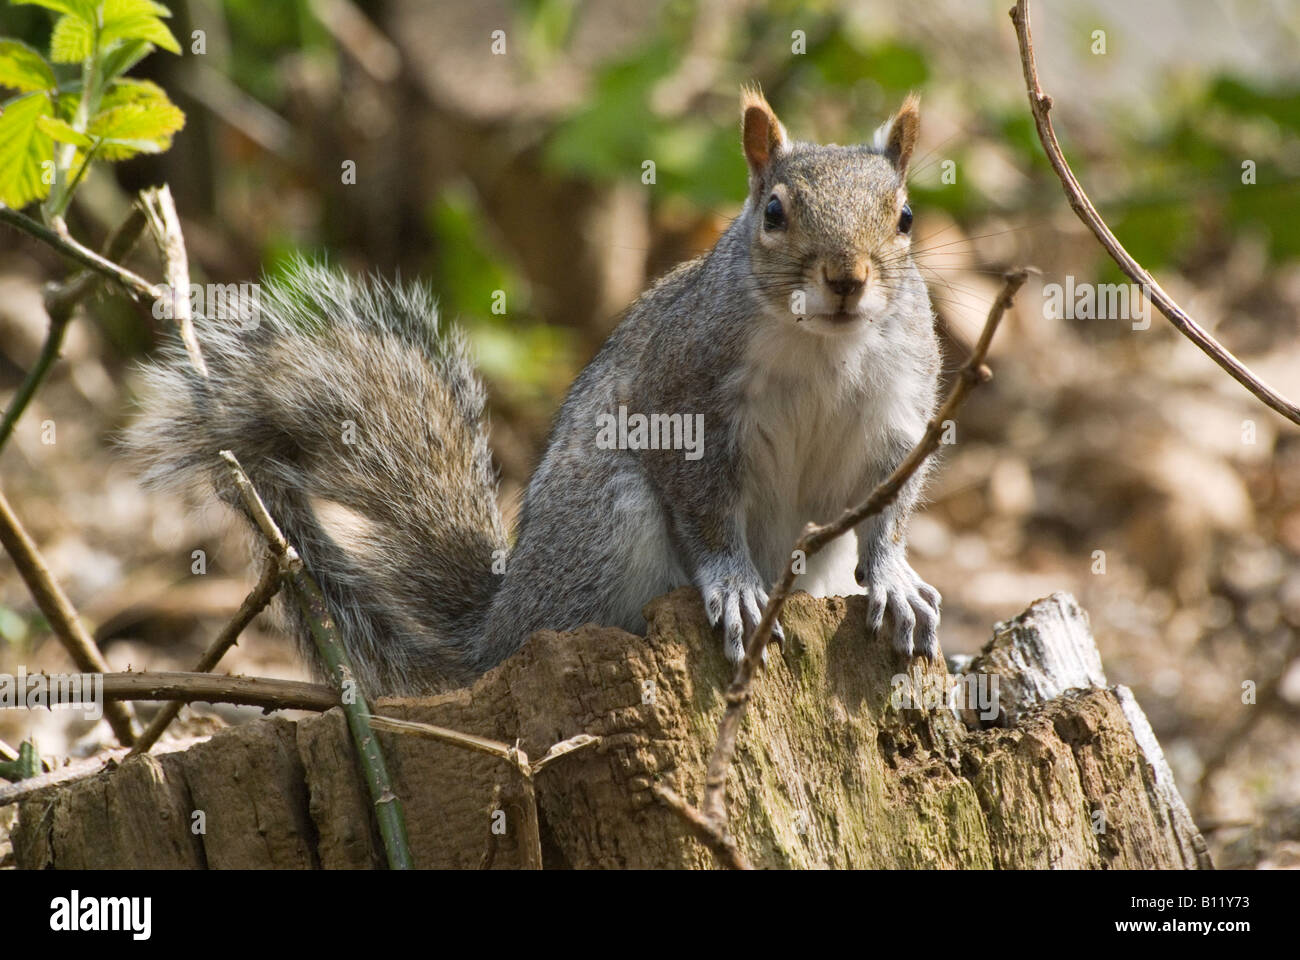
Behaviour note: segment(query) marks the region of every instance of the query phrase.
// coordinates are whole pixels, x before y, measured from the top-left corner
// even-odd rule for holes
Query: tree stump
[[[728,786],[730,821],[739,845],[754,865],[763,867],[1208,868],[1204,842],[1188,814],[1147,721],[1126,687],[1108,687],[1084,614],[1068,595],[1056,594],[996,628],[990,645],[955,676],[941,664],[906,664],[889,646],[867,639],[863,598],[818,600],[799,593],[785,607],[785,649],[772,647],[747,712]],[[467,689],[425,699],[378,701],[374,712],[519,744],[534,761],[559,741],[586,732],[601,741],[548,764],[535,778],[542,863],[546,868],[712,868],[714,859],[651,790],[658,781],[697,802],[732,672],[706,622],[697,594],[685,588],[651,603],[647,638],[591,625],[569,633],[539,632],[518,654]],[[49,786],[22,799],[12,842],[19,867],[374,868],[384,864],[370,805],[342,716],[337,710],[295,723],[278,718],[229,729],[185,750],[137,758],[81,780]],[[521,867],[527,802],[517,770],[500,759],[404,734],[379,735],[405,812],[415,863],[424,868]],[[954,685],[998,697],[949,705],[942,696]]]

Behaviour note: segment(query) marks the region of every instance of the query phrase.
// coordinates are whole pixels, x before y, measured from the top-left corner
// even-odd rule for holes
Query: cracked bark
[[[990,645],[957,678],[998,677],[999,707],[983,720],[974,712],[890,703],[908,667],[887,646],[866,640],[864,605],[859,598],[816,600],[801,594],[791,598],[784,619],[789,641],[756,685],[728,786],[730,822],[746,858],[759,867],[982,867],[1193,868],[1211,865],[1144,716],[1126,688],[1108,686],[1083,614],[1068,596],[1056,594],[996,628]],[[520,744],[533,757],[578,732],[600,735],[602,744],[557,761],[536,777],[545,867],[712,867],[713,858],[650,790],[658,782],[693,800],[699,798],[730,672],[692,591],[682,590],[650,604],[648,638],[590,626],[568,633],[539,632],[520,653],[467,689],[423,700],[380,701],[375,712]],[[175,866],[372,868],[384,861],[342,717],[333,711],[295,723],[271,719],[225,731],[188,750],[135,759],[93,777],[55,786],[22,802],[13,842],[18,866]],[[478,868],[490,843],[494,870],[520,866],[518,777],[500,759],[383,731],[379,735],[405,809],[416,866]],[[913,680],[940,686],[952,682],[944,665],[911,664]],[[206,833],[195,837],[190,828],[194,807],[206,813]]]

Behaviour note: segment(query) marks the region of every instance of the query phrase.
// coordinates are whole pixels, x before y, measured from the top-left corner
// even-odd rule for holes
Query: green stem
[[[71,307],[62,317],[56,317],[51,313],[48,333],[37,362],[27,374],[0,422],[0,450],[4,447],[16,424],[60,353],[71,313]]]
[[[289,582],[318,649],[342,695],[342,705],[354,742],[362,756],[362,766],[376,812],[377,819],[391,869],[413,869],[401,800],[393,791],[383,755],[372,729],[368,704],[356,686],[346,652],[340,640],[319,587],[309,575],[300,570]]]
[[[77,147],[73,144],[64,144],[55,152],[55,180],[48,198],[42,206],[42,217],[48,225],[64,215],[77,185],[89,164],[89,155],[75,178],[70,178],[71,168],[76,156]],[[97,113],[102,94],[101,61],[99,45],[100,27],[96,23],[91,54],[82,64],[82,93],[72,123],[73,128],[81,133],[85,133],[92,117]]]

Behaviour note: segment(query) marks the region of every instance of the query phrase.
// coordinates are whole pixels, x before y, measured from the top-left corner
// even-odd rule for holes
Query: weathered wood
[[[984,652],[953,678],[942,665],[905,664],[889,646],[867,639],[862,598],[818,600],[797,594],[786,609],[786,649],[773,648],[747,714],[728,792],[732,827],[747,859],[762,867],[1205,867],[1210,863],[1143,714],[1125,687],[1108,688],[1083,613],[1063,594],[1038,602],[1019,618],[999,625]],[[583,732],[602,737],[601,744],[563,757],[535,776],[545,867],[712,867],[713,858],[650,790],[659,781],[692,801],[699,798],[730,672],[693,591],[683,590],[651,603],[647,638],[595,626],[567,633],[539,632],[520,653],[467,689],[422,700],[379,701],[375,712],[515,743],[536,759],[556,742]],[[333,711],[298,722],[264,721],[224,731],[184,753],[136,758],[91,778],[55,785],[22,802],[13,840],[19,866],[222,866],[372,868],[384,862],[343,719]],[[415,863],[422,867],[520,867],[523,792],[517,771],[501,759],[413,736],[378,732],[406,813]],[[936,703],[929,693],[996,677],[998,700],[974,711]],[[206,834],[189,831],[194,808],[206,814]]]

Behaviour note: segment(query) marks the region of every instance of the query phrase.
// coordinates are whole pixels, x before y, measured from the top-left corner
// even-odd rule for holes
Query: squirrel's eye
[[[898,224],[898,232],[904,234],[909,234],[913,220],[913,215],[909,205],[905,204],[902,208]]]
[[[784,228],[786,224],[784,209],[778,197],[773,193],[766,206],[764,213],[764,228],[769,231]]]

